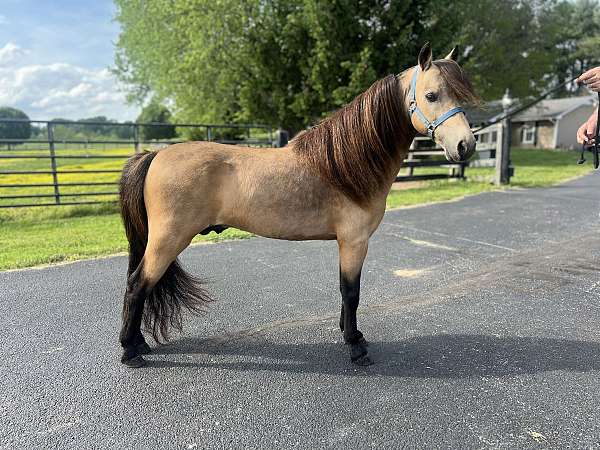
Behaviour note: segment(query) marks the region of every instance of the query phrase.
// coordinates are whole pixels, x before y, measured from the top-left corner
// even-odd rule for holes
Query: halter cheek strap
[[[410,101],[409,110],[411,117],[414,112],[426,127],[428,136],[433,139],[435,130],[439,126],[451,117],[459,113],[465,113],[464,109],[460,107],[453,108],[443,114],[431,122],[426,117],[417,105],[416,96],[416,87],[418,75],[421,69],[417,66],[411,81],[409,96]]]

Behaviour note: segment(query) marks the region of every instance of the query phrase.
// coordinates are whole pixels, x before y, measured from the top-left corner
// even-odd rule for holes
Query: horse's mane
[[[409,123],[404,97],[405,93],[398,78],[392,74],[375,83],[351,102],[323,120],[316,126],[301,133],[291,141],[292,150],[311,168],[353,200],[360,204],[366,203],[374,193],[379,191],[389,176],[393,160],[397,156],[398,146],[409,137]]]

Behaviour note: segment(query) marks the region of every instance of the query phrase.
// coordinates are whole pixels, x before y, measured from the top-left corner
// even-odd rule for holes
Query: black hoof
[[[362,366],[369,366],[373,364],[373,362],[371,358],[367,355],[366,354],[359,357],[359,358],[355,360],[353,358],[352,362],[357,365]]]
[[[145,342],[142,342],[136,346],[136,351],[138,355],[143,355],[150,354],[152,350],[150,346]]]
[[[364,345],[358,343],[356,344],[351,344],[350,352],[350,356],[352,361],[355,362],[368,354],[367,350]]]
[[[368,347],[369,345],[368,341],[363,337],[361,337],[360,339],[359,337],[358,344]]]
[[[130,359],[121,359],[122,363],[129,368],[138,368],[143,367],[147,364],[143,357],[142,358],[141,354]]]
[[[146,362],[141,355],[151,353],[151,348],[144,342],[140,342],[139,344],[130,346],[124,347],[123,352],[121,359],[121,362],[128,367],[137,368],[145,366]]]

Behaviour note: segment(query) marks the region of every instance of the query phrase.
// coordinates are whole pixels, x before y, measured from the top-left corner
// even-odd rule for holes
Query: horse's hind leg
[[[356,314],[359,303],[360,289],[360,281],[362,266],[367,252],[368,244],[368,239],[348,240],[344,240],[338,239],[340,264],[340,290],[342,297],[343,304],[340,320],[340,327],[344,334],[344,340],[350,347],[350,355],[353,362],[360,365],[370,365],[372,362],[368,356],[368,353],[363,335],[357,328],[357,319]]]
[[[142,276],[143,259],[134,272],[129,276],[123,304],[122,325],[120,336],[120,341],[123,348],[123,354],[121,358],[121,362],[130,367],[140,367],[146,364],[140,355],[149,353],[149,348],[143,337],[141,330],[141,322],[143,314],[145,300],[152,287]]]
[[[141,323],[144,311],[144,304],[149,294],[171,264],[183,250],[189,245],[191,238],[182,238],[180,233],[174,230],[170,233],[166,233],[164,228],[158,237],[150,234],[148,244],[143,257],[138,267],[129,277],[123,305],[123,322],[120,334],[120,341],[123,348],[123,354],[120,361],[130,367],[140,367],[146,364],[141,355],[149,353],[150,349],[146,343],[141,332]]]

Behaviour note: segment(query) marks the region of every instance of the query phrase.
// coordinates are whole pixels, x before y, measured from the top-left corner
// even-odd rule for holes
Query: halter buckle
[[[427,132],[430,138],[433,138],[433,135],[436,127],[437,126],[432,123],[431,123],[427,125]]]

